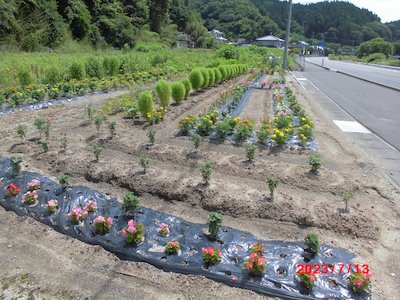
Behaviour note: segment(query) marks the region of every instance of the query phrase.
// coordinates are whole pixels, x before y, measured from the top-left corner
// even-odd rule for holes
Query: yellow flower
[[[282,132],[280,133],[279,134],[280,137],[284,137],[284,133]]]
[[[209,124],[212,124],[213,123],[210,119],[209,122]]]
[[[305,136],[302,137],[303,140],[307,140],[307,137]]]
[[[306,118],[302,117],[301,120],[302,121],[306,121]]]
[[[275,139],[276,139],[277,135],[276,137],[276,134],[272,134],[272,138]]]

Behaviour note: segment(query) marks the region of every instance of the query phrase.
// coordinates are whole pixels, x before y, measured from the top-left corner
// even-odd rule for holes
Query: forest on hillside
[[[287,18],[288,2],[276,0],[0,0],[0,45],[11,45],[26,51],[36,51],[45,48],[55,48],[69,40],[84,41],[99,47],[108,46],[119,48],[127,47],[132,49],[138,42],[153,43],[162,43],[168,46],[173,46],[178,32],[186,31],[198,47],[211,47],[214,41],[207,32],[214,28],[224,32],[228,39],[244,38],[251,42],[263,35],[272,34],[283,37]],[[306,40],[315,43],[319,41],[352,46],[377,37],[390,41],[398,40],[400,36],[400,21],[383,24],[377,15],[365,9],[361,9],[347,2],[335,1],[304,5],[293,4],[292,40]]]

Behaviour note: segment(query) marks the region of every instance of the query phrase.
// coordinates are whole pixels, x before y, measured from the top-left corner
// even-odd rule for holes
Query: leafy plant
[[[180,248],[180,243],[176,241],[169,241],[165,247],[165,252],[169,254],[177,254],[179,252]]]
[[[220,214],[215,212],[211,212],[208,216],[208,223],[209,227],[208,229],[210,238],[215,240],[217,238],[218,232],[221,227],[223,219],[223,216]]]
[[[206,184],[208,184],[211,178],[212,170],[211,163],[207,161],[208,162],[206,162],[200,166],[200,169],[202,174],[203,180],[204,180]]]
[[[68,141],[66,134],[65,134],[61,136],[60,142],[61,146],[63,149],[65,151],[67,147]]]
[[[139,94],[138,99],[138,104],[139,110],[143,117],[147,119],[147,115],[153,111],[153,97],[150,91],[143,91]]]
[[[75,62],[71,64],[69,68],[69,78],[72,79],[80,80],[83,79],[84,75],[84,71],[83,67],[80,63],[76,62]]]
[[[26,137],[27,129],[27,126],[22,124],[18,124],[16,129],[17,133],[21,139],[27,138]]]
[[[368,272],[368,273],[361,272],[360,270],[357,272],[352,272],[349,279],[349,285],[354,292],[359,293],[360,293],[364,292],[370,288],[372,276],[373,275]]]
[[[194,141],[194,146],[196,150],[199,149],[202,139],[200,135],[198,134],[194,134],[192,137],[193,143]]]
[[[213,70],[214,69],[207,69],[209,76],[209,84],[207,85],[211,86],[214,85],[215,81],[215,74]]]
[[[203,82],[201,87],[204,88],[208,87],[210,82],[209,73],[207,69],[203,68],[201,68],[200,71],[203,77]]]
[[[114,121],[108,123],[108,128],[112,137],[115,135],[116,131],[116,122]]]
[[[243,268],[247,270],[251,276],[259,276],[264,272],[265,268],[265,259],[264,257],[253,252],[254,253],[250,253],[250,256],[244,260]]]
[[[140,156],[139,159],[139,164],[143,169],[143,173],[146,174],[149,163],[149,158],[144,156]]]
[[[321,155],[318,153],[316,154],[311,154],[309,157],[309,164],[311,167],[311,172],[315,173],[319,173],[318,172],[321,167],[323,163],[323,159]]]
[[[228,75],[227,73],[227,69],[226,66],[219,66],[218,69],[220,71],[221,75],[221,80],[223,80],[227,79]]]
[[[206,248],[204,246],[202,249],[203,260],[206,266],[207,265],[211,265],[219,263],[221,260],[222,252],[220,249],[216,249],[211,247]]]
[[[160,99],[161,105],[165,108],[167,107],[170,102],[171,94],[171,87],[164,79],[160,79],[162,80],[159,80],[156,86],[156,90]]]
[[[240,121],[237,123],[235,137],[240,141],[252,136],[254,125],[254,123],[249,119],[245,119],[244,121]]]
[[[267,178],[267,181],[268,187],[270,191],[270,195],[272,202],[274,199],[274,191],[279,184],[280,183],[279,179],[275,178],[271,176]]]
[[[181,82],[173,82],[171,85],[171,89],[172,97],[176,103],[176,104],[180,104],[181,103],[185,96],[185,87],[183,83]]]
[[[46,141],[44,141],[41,143],[42,147],[42,148],[44,152],[48,152],[49,150],[49,143]]]
[[[123,198],[123,202],[122,206],[124,210],[132,214],[135,212],[136,208],[140,205],[140,201],[139,197],[135,196],[132,192],[128,192]]]
[[[192,85],[190,81],[191,80],[185,79],[182,82],[183,86],[184,84],[185,90],[185,94],[184,98],[186,101],[192,89]]]
[[[225,138],[233,132],[234,128],[233,127],[227,116],[223,121],[218,123],[216,127],[216,130],[219,137],[223,139]]]
[[[20,156],[14,156],[10,158],[12,159],[11,160],[13,173],[17,174],[20,173],[21,169],[22,157]]]
[[[60,176],[59,181],[59,183],[62,187],[64,190],[67,186],[68,188],[69,182],[70,177],[69,176],[64,174],[65,175]]]
[[[97,134],[99,134],[100,128],[103,123],[104,119],[105,118],[101,115],[97,115],[95,118],[95,124],[97,132]]]
[[[222,79],[222,75],[219,69],[217,68],[213,68],[212,71],[213,69],[215,80],[215,84],[219,84],[220,83]]]
[[[90,123],[91,121],[92,123],[92,121],[94,117],[94,113],[95,111],[92,105],[93,104],[90,104],[86,106],[85,111],[87,117]]]
[[[45,122],[43,126],[43,130],[42,128],[44,135],[45,133],[46,139],[49,139],[50,135],[51,125],[49,122]]]
[[[305,238],[304,243],[309,251],[314,254],[317,254],[319,251],[320,246],[319,241],[318,235],[314,233],[308,233]]]
[[[310,290],[313,288],[315,280],[316,282],[317,280],[317,276],[312,272],[308,273],[304,270],[300,270],[296,272],[296,277],[297,275],[300,280],[300,282],[304,284],[307,289]]]
[[[351,192],[347,191],[342,194],[342,199],[345,204],[345,212],[348,212],[349,211],[348,206],[348,202],[352,199],[353,199],[355,195],[353,194],[355,193]]]
[[[152,145],[154,145],[155,141],[156,131],[154,128],[150,128],[148,132],[147,131],[147,136],[149,139],[149,143]]]
[[[34,124],[34,125],[40,133],[40,137],[41,139],[43,129],[46,123],[46,122],[43,118],[39,117],[35,119]]]
[[[189,79],[191,83],[193,89],[195,90],[199,90],[203,85],[204,79],[202,73],[199,69],[196,69],[192,71],[189,77]]]
[[[143,230],[144,232],[144,226],[141,224],[132,219],[128,221],[128,225],[123,229],[121,230],[122,234],[125,239],[127,244],[140,244],[144,239],[144,235]]]
[[[256,146],[252,143],[246,143],[245,149],[246,151],[246,156],[249,161],[252,161],[253,160],[255,156]]]
[[[187,117],[181,118],[178,124],[178,126],[182,131],[182,132],[186,134],[192,129],[196,126],[196,124],[197,118],[193,116],[189,115]]]
[[[93,147],[92,151],[94,155],[97,162],[99,161],[99,157],[103,149],[102,148],[102,147],[97,144],[96,143]]]

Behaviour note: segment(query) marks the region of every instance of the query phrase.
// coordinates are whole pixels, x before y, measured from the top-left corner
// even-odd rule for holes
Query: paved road
[[[378,67],[374,66],[348,62],[336,61],[332,61],[325,57],[311,57],[306,59],[306,61],[320,65],[322,65],[322,61],[324,67],[342,72],[374,82],[375,82],[398,89],[400,90],[400,69],[393,69]]]
[[[313,93],[316,100],[330,113],[332,120],[345,121],[352,121],[349,123],[355,123],[359,122],[373,133],[361,133],[353,131],[349,133],[360,146],[372,155],[383,168],[387,170],[389,175],[397,185],[400,191],[400,91],[387,88],[339,73],[333,72],[306,62],[305,72],[296,72],[293,74],[300,84],[306,89]]]

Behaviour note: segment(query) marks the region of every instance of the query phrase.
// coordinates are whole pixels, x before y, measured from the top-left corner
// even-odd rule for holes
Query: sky
[[[376,14],[380,17],[382,22],[384,23],[392,21],[400,20],[400,0],[346,0],[351,3],[361,8],[365,8],[371,11]],[[309,3],[324,2],[321,0],[293,0],[293,3],[300,3],[304,4]]]

